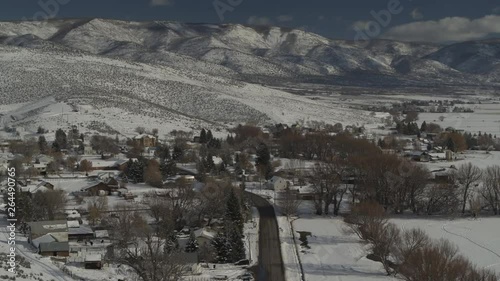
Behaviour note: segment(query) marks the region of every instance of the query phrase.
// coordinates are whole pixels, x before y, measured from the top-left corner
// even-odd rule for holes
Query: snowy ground
[[[352,235],[348,235],[344,233],[345,225],[341,219],[335,218],[325,218],[319,217],[313,218],[298,219],[292,223],[298,236],[298,231],[307,231],[312,233],[308,238],[309,249],[299,246],[301,242],[296,240],[297,245],[301,248],[300,258],[305,275],[305,280],[310,281],[324,281],[328,280],[349,281],[393,280],[386,276],[380,263],[375,262],[367,259],[363,246],[358,238]]]
[[[20,274],[22,270],[22,277],[18,277],[14,280],[23,281],[30,281],[34,280],[45,281],[45,280],[49,281],[53,280],[60,281],[71,281],[76,280],[65,274],[54,265],[48,257],[42,257],[34,252],[34,249],[27,243],[26,238],[19,233],[17,233],[16,240],[16,253],[18,257],[26,259],[30,264],[29,268],[21,266],[17,270]],[[6,218],[3,214],[0,217],[0,253],[9,253],[10,246],[7,243],[8,234]]]
[[[302,273],[299,258],[297,254],[298,253],[296,244],[294,242],[293,231],[290,219],[285,216],[279,215],[278,214],[277,219],[280,230],[281,250],[285,271],[285,276],[287,281],[302,281]]]
[[[500,165],[500,152],[496,151],[492,151],[487,153],[483,151],[467,151],[462,154],[458,154],[457,157],[458,160],[433,162],[422,163],[431,171],[436,170],[443,168],[447,168],[453,165],[457,168],[466,163],[471,163],[477,166],[481,169],[485,169],[489,166]]]
[[[467,132],[476,133],[480,132],[500,136],[500,104],[479,104],[471,106],[475,111],[472,113],[423,113],[419,114],[419,122],[425,121],[428,123],[432,122],[438,124],[443,128],[452,127],[456,129],[461,129]],[[440,116],[445,117],[443,121],[438,120]]]
[[[300,209],[301,217],[292,223],[296,236],[296,243],[301,248],[300,259],[305,275],[305,280],[309,281],[326,280],[391,280],[385,275],[381,264],[367,259],[365,250],[357,237],[345,232],[346,227],[341,218],[318,217],[312,214],[312,207],[310,202],[305,202]],[[432,239],[447,239],[459,247],[460,252],[481,268],[487,268],[500,273],[500,238],[498,234],[500,230],[500,218],[496,217],[480,218],[476,220],[468,219],[455,219],[424,216],[420,217],[396,217],[390,220],[402,229],[413,228],[423,229]],[[308,237],[309,250],[300,246],[298,231],[309,231],[312,235]],[[280,227],[286,224],[280,222]]]
[[[500,217],[480,218],[476,220],[470,219],[454,219],[456,220],[423,217],[421,218],[395,218],[391,220],[403,229],[408,228],[419,228],[425,230],[428,235],[434,239],[439,239],[443,238],[449,240],[459,247],[461,253],[481,268],[487,268],[500,273],[500,235]]]

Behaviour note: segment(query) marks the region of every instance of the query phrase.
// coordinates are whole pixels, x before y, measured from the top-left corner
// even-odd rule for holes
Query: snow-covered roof
[[[212,156],[213,161],[215,165],[219,165],[223,163],[223,159],[219,157],[215,156]]]
[[[155,138],[155,136],[147,134],[141,134],[136,136],[133,138],[137,140],[139,139],[146,138]]]
[[[109,234],[107,230],[97,230],[93,233],[95,233],[95,237],[98,238],[109,238]]]
[[[31,228],[31,232],[43,235],[49,233],[63,232],[67,232],[67,221],[63,220],[58,220],[60,221],[48,221],[28,222],[28,224]]]
[[[80,227],[80,225],[79,221],[74,220],[70,220],[67,222],[68,228],[76,228]]]
[[[216,235],[215,233],[205,228],[200,228],[202,229],[195,230],[194,233],[195,237],[203,237],[209,239],[214,239]]]
[[[85,257],[85,262],[100,262],[102,260],[102,256],[99,254],[87,254]]]
[[[41,243],[45,243],[56,242],[56,239],[49,233],[32,240],[32,243],[37,249]]]
[[[90,227],[82,226],[78,226],[80,227],[73,228],[69,228],[68,230],[68,234],[71,235],[81,235],[92,234],[94,233],[92,229]]]

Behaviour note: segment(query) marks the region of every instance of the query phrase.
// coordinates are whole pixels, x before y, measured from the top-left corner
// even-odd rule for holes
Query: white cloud
[[[276,21],[283,22],[288,22],[293,21],[293,16],[291,15],[281,15],[276,18],[278,20]]]
[[[322,21],[325,20],[325,16],[321,15],[319,16],[318,17],[318,21]]]
[[[150,3],[151,6],[164,6],[169,5],[173,3],[173,0],[151,0]]]
[[[411,11],[410,16],[415,20],[419,20],[423,18],[424,17],[422,13],[419,8],[415,8],[415,9]]]
[[[498,6],[494,8],[493,11],[495,13],[500,13],[500,6]]]
[[[480,39],[495,33],[500,33],[500,15],[488,15],[484,17],[476,19],[472,19],[461,17],[449,17],[436,21],[423,21],[415,22],[394,27],[382,35],[383,38],[406,41],[444,42],[455,41],[463,41]]]
[[[371,21],[356,21],[350,26],[354,29],[357,30],[361,30],[363,31],[368,29],[370,22]]]
[[[267,17],[265,17],[251,16],[247,21],[248,24],[253,25],[271,25],[272,23],[271,19]]]

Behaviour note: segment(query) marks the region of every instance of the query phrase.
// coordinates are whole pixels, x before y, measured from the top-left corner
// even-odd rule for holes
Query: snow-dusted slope
[[[208,75],[186,70],[182,71],[162,65],[138,63],[86,54],[75,55],[70,53],[39,50],[8,46],[0,47],[0,99],[3,104],[25,103],[25,105],[3,113],[2,122],[35,126],[41,123],[51,124],[55,127],[77,123],[87,127],[92,127],[95,119],[120,133],[130,132],[136,126],[146,122],[153,124],[169,123],[168,128],[193,128],[203,126],[222,126],[227,123],[262,122],[294,122],[300,119],[308,120],[325,120],[332,122],[362,120],[369,118],[362,114],[338,107],[331,107],[316,101],[258,85],[248,84],[227,78]],[[56,109],[49,106],[58,101],[62,105]]]
[[[498,47],[491,47],[493,42],[456,45],[447,48],[434,44],[400,42],[385,40],[376,40],[361,42],[328,39],[313,33],[300,30],[275,27],[246,26],[237,24],[190,24],[158,21],[152,22],[135,22],[100,19],[89,19],[85,20],[55,20],[42,23],[38,22],[30,22],[0,23],[0,43],[17,46],[47,50],[76,50],[98,55],[131,60],[144,63],[166,65],[179,69],[196,69],[200,72],[217,76],[232,77],[236,75],[264,77],[277,77],[294,81],[311,76],[319,76],[334,81],[339,76],[362,72],[389,75],[391,79],[404,81],[424,78],[412,72],[403,73],[394,67],[394,60],[404,56],[410,57],[414,62],[424,58],[437,61],[461,72],[480,74],[480,76],[465,76],[466,79],[456,79],[456,73],[451,72],[445,67],[441,73],[438,66],[427,61],[420,63],[421,71],[437,72],[438,81],[433,80],[434,75],[426,75],[425,79],[432,83],[449,79],[449,82],[464,84],[479,84],[496,78],[489,73],[494,70],[495,61],[485,63],[488,58],[496,56]],[[478,48],[478,44],[484,47]]]
[[[436,60],[457,70],[466,73],[477,74],[497,80],[500,79],[500,40],[495,40],[473,41],[459,43],[448,46],[428,56],[429,59]]]
[[[193,128],[207,125],[220,126],[239,122],[291,122],[310,119],[350,123],[362,122],[366,117],[361,113],[344,108],[337,104],[330,105],[314,100],[271,89],[265,86],[280,87],[282,82],[290,85],[308,83],[355,87],[401,88],[407,86],[429,88],[447,85],[452,87],[499,86],[499,43],[495,41],[470,42],[443,47],[438,45],[377,40],[362,42],[332,40],[305,31],[275,27],[261,27],[232,24],[189,24],[173,22],[134,22],[99,19],[81,20],[53,20],[45,22],[0,22],[0,97],[3,104],[23,103],[27,106],[3,113],[2,122],[33,125],[42,122],[61,125],[73,122],[88,122],[84,126],[96,128],[90,117],[98,115],[102,126],[120,132],[127,132],[132,125],[147,122],[152,124],[169,123],[169,128]],[[52,98],[60,107],[45,106],[46,98]],[[298,87],[308,91],[307,84],[302,84]]]

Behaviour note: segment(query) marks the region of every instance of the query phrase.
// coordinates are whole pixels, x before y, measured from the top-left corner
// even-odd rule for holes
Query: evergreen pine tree
[[[269,178],[272,172],[272,166],[270,160],[271,158],[269,150],[267,146],[263,143],[261,143],[257,149],[257,154],[256,165],[259,170],[263,173],[264,178],[267,179]]]
[[[455,152],[457,151],[456,145],[452,138],[450,136],[447,141],[447,148],[452,151]]]
[[[179,250],[179,245],[177,237],[175,233],[176,232],[170,232],[168,236],[166,237],[165,250],[167,253],[171,253]]]
[[[207,142],[211,142],[209,141],[213,140],[213,135],[211,131],[212,130],[208,130],[207,134],[206,138],[207,136]]]
[[[177,161],[181,159],[184,154],[184,152],[183,148],[177,145],[175,145],[173,149],[172,156],[172,160]]]
[[[212,241],[212,246],[214,247],[216,255],[216,259],[218,263],[227,263],[229,259],[230,247],[227,237],[224,233],[221,232],[220,231]]]
[[[192,230],[190,233],[190,236],[185,248],[185,251],[189,253],[192,253],[198,251],[199,246],[194,233]]]
[[[421,126],[420,130],[423,132],[425,132],[427,129],[427,125],[426,121],[424,121]]]
[[[44,136],[42,135],[40,135],[38,141],[38,145],[40,153],[45,154],[48,152],[48,145],[46,140]]]
[[[241,211],[241,207],[239,198],[235,195],[234,189],[231,189],[229,193],[228,197],[226,200],[226,205],[225,214],[224,218],[225,222],[230,222],[234,224],[240,232],[241,234],[243,231],[243,217]]]
[[[200,135],[200,143],[207,143],[207,134],[205,130],[206,129],[202,129]]]
[[[207,172],[213,172],[215,168],[215,165],[212,154],[210,152],[206,154],[208,155],[207,156],[205,160],[205,166],[207,170]]]
[[[166,177],[175,175],[175,162],[171,161],[163,160],[160,164],[160,171],[163,177]]]
[[[243,241],[241,232],[237,229],[237,226],[233,224],[229,224],[226,228],[225,230],[227,234],[227,239],[230,246],[230,249],[228,257],[229,262],[236,262],[245,258],[245,249]]]
[[[55,139],[54,143],[57,143],[57,145],[55,148],[59,149],[56,151],[60,151],[62,149],[66,149],[67,147],[67,136],[65,132],[61,129],[56,130]]]

